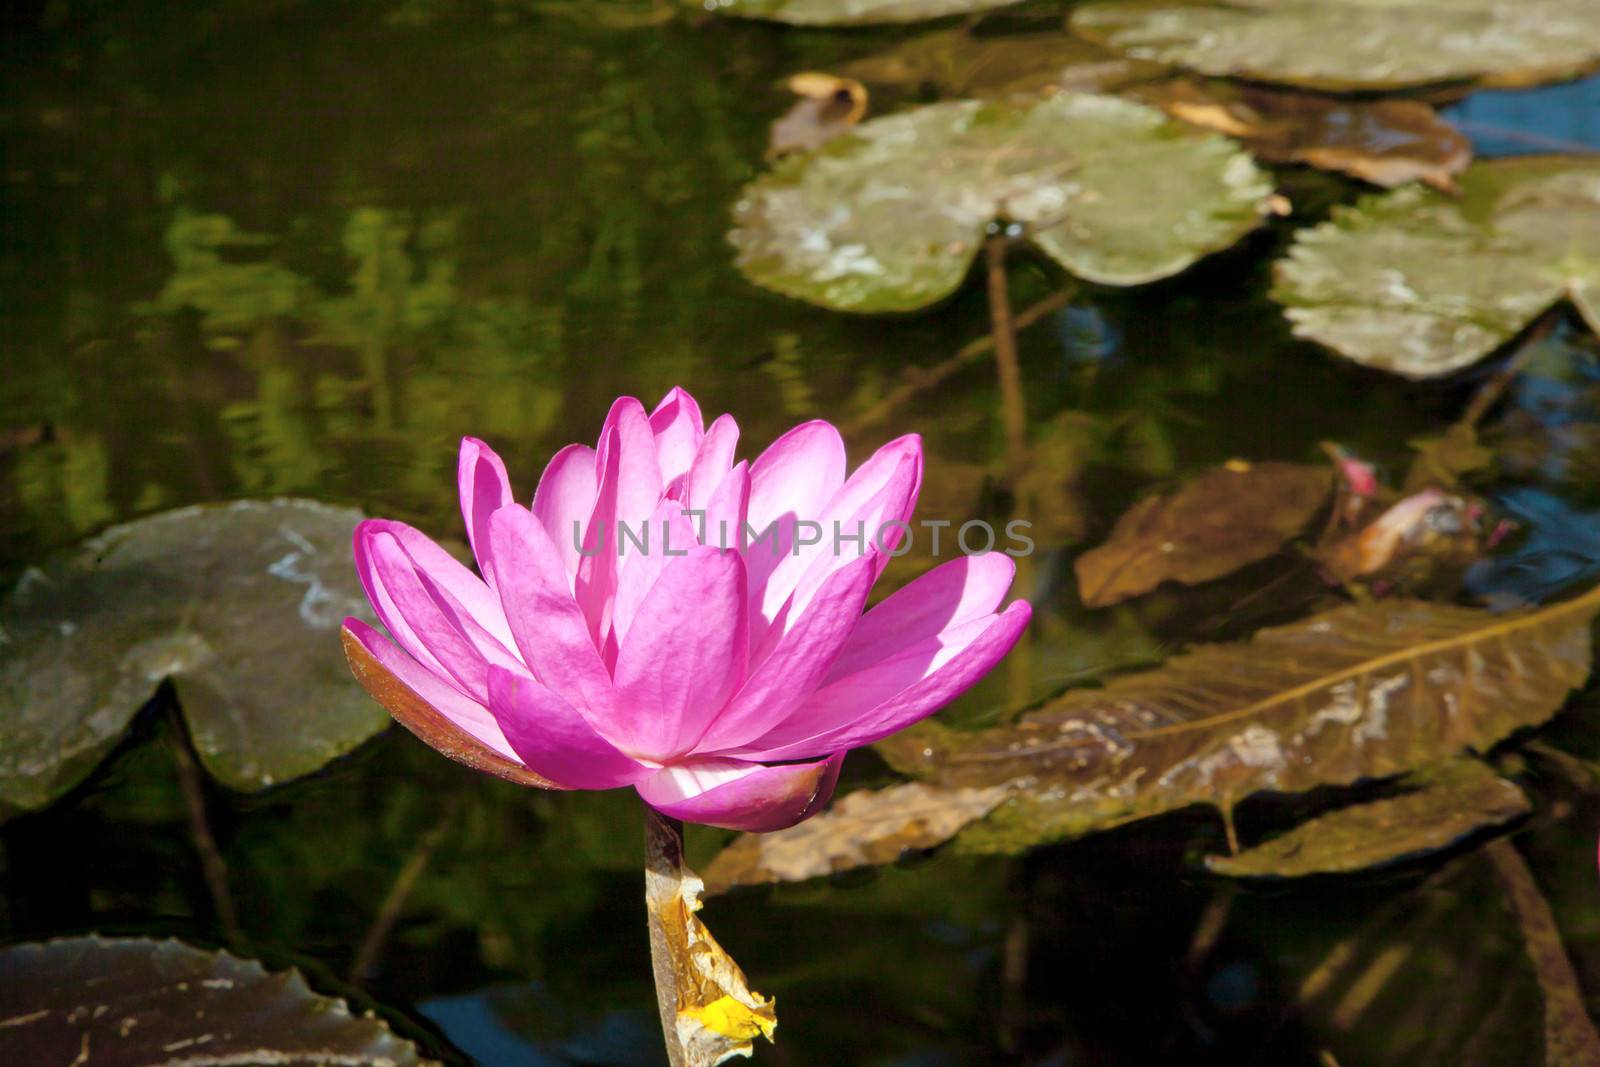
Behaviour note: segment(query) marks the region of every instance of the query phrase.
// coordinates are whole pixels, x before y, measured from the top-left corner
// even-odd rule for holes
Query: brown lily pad
[[[1086,606],[1102,607],[1145,593],[1169,580],[1192,585],[1219,577],[1274,554],[1301,531],[1327,502],[1334,482],[1328,468],[1278,462],[1249,463],[1237,461],[1210,470],[1173,494],[1143,498],[1117,521],[1107,542],[1079,557],[1075,564],[1081,597]]]

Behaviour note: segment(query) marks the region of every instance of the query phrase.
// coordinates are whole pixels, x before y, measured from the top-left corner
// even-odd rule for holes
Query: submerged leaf
[[[1173,78],[1137,87],[1130,94],[1184,121],[1237,138],[1259,158],[1271,163],[1296,163],[1346,173],[1386,188],[1418,180],[1447,192],[1456,192],[1455,177],[1472,162],[1471,142],[1424,101],[1399,99],[1348,99],[1191,78]]]
[[[877,791],[858,791],[837,801],[829,810],[789,829],[765,834],[743,834],[719,854],[706,870],[707,892],[715,894],[737,886],[776,882],[797,882],[855,868],[892,863],[908,851],[924,850],[942,844],[969,823],[987,814],[1008,795],[1005,787],[939,789],[915,781]]]
[[[0,951],[0,1062],[17,1065],[80,1064],[114,1067],[199,1065],[338,1064],[350,1067],[409,1067],[425,1063],[412,1043],[398,1037],[377,1017],[352,1014],[345,1002],[314,993],[298,971],[268,972],[258,962],[193,947],[177,941],[89,936],[18,945]]]
[[[1278,462],[1249,463],[1234,461],[1203,474],[1173,494],[1143,498],[1119,518],[1107,542],[1077,558],[1075,565],[1081,598],[1087,606],[1101,607],[1142,594],[1171,579],[1188,585],[1211,580],[1273,555],[1326,505],[1333,484],[1328,468]]]
[[[1021,0],[713,0],[705,6],[719,14],[770,20],[799,25],[854,25],[918,21],[952,15],[971,13],[1015,4]]]
[[[1175,274],[1207,253],[1230,245],[1260,222],[1271,189],[1263,175],[1226,138],[1200,134],[1143,105],[1110,97],[1063,93],[1038,101],[943,103],[869,121],[812,154],[789,157],[745,189],[735,208],[737,266],[755,283],[826,307],[861,312],[907,311],[927,306],[953,292],[968,271],[990,223],[999,218],[1023,225],[1033,245],[1077,276],[1102,284],[1135,285]]]
[[[1438,376],[1470,365],[1511,339],[1554,303],[1569,298],[1593,327],[1600,327],[1600,159],[1532,157],[1475,164],[1462,175],[1460,201],[1415,186],[1367,198],[1353,207],[1337,210],[1329,221],[1299,232],[1289,256],[1277,263],[1274,296],[1284,307],[1297,335],[1328,345],[1356,362],[1412,378]]]
[[[1259,791],[1290,793],[1417,771],[1469,750],[1484,750],[1516,730],[1546,721],[1590,674],[1591,624],[1600,609],[1600,588],[1569,601],[1534,612],[1507,614],[1399,599],[1343,607],[1285,626],[1260,631],[1249,642],[1199,647],[1158,669],[1117,678],[1103,689],[1074,691],[1007,727],[970,734],[924,725],[877,745],[892,764],[942,789],[1009,786],[1012,797],[958,837],[958,845],[976,851],[1008,851],[1198,804],[1223,810]]]
[[[210,772],[231,788],[254,791],[315,770],[383,729],[386,719],[352,681],[333,640],[345,615],[371,616],[350,562],[350,537],[360,512],[301,500],[282,499],[180,509],[113,528],[61,561],[27,572],[0,604],[0,633],[5,634],[6,656],[0,663],[0,802],[29,809],[46,805],[85,777],[121,736],[130,720],[165,678],[173,679],[195,749]]]
[[[1399,795],[1345,807],[1309,820],[1279,836],[1232,856],[1207,856],[1206,865],[1213,872],[1226,875],[1292,877],[1323,873],[1354,872],[1445,849],[1477,831],[1511,822],[1532,810],[1523,791],[1475,759],[1451,763],[1410,791]]]
[[[658,996],[664,998],[663,1013],[672,1005],[673,1018],[663,1020],[663,1026],[675,1035],[679,1047],[667,1051],[674,1067],[711,1067],[733,1057],[750,1055],[757,1035],[771,1040],[777,1024],[773,1001],[751,990],[740,967],[720,946],[696,913],[702,908],[703,881],[683,861],[681,827],[652,810],[647,810],[646,904]]]
[[[1467,80],[1500,87],[1521,87],[1568,78],[1600,63],[1600,6],[1589,0],[1351,0],[1239,0],[1180,4],[1158,3],[1093,3],[1074,10],[1072,28],[1138,57],[1186,67],[1203,73],[1337,91],[1388,90]]]

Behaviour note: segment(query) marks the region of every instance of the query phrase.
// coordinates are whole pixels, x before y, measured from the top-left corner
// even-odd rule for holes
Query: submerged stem
[[[683,860],[683,824],[645,805],[645,894],[653,974],[663,1035],[670,1067],[687,1067],[688,1059],[678,1035],[677,1023],[679,992],[667,932],[661,921],[662,910],[655,905],[671,898],[677,891]]]
[[[373,922],[356,951],[347,976],[351,984],[363,981],[376,964],[409,896],[426,871],[432,856],[447,835],[454,821],[456,805],[451,802],[440,820],[419,842],[397,875]]]
[[[237,949],[243,945],[235,907],[228,884],[226,865],[211,829],[207,818],[202,775],[190,747],[188,734],[175,704],[169,702],[169,727],[172,733],[172,745],[178,781],[187,812],[191,835],[201,864],[202,872],[217,918],[229,945]]]
[[[1001,395],[1002,418],[1004,423],[1007,465],[1013,493],[1017,491],[1026,465],[1026,412],[1017,342],[1016,325],[1013,318],[1005,263],[1010,243],[1004,236],[996,235],[986,241],[988,290],[993,346]]]

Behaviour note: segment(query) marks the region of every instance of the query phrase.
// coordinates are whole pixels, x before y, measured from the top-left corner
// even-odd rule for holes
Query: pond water
[[[921,515],[1002,520],[1012,515],[996,376],[982,360],[886,411],[878,405],[911,366],[935,363],[989,329],[981,284],[916,317],[837,315],[759,291],[735,272],[724,232],[738,188],[761,171],[768,123],[788,105],[780,79],[874,50],[898,33],[804,31],[736,21],[656,20],[649,5],[595,0],[317,4],[278,0],[189,5],[145,1],[117,7],[48,2],[6,16],[0,222],[0,582],[109,524],[193,502],[287,494],[346,504],[458,538],[454,445],[464,433],[489,439],[524,482],[565,442],[591,439],[613,397],[691,387],[708,411],[733,411],[752,444],[812,416],[841,423],[854,459],[904,431],[924,434],[929,463]],[[1004,861],[940,854],[875,872],[715,899],[705,915],[760,990],[779,997],[779,1043],[756,1058],[782,1064],[1141,1063],[1162,1059],[1271,1064],[1396,1062],[1483,1062],[1539,1039],[1539,990],[1487,872],[1469,868],[1435,891],[1444,859],[1315,885],[1238,886],[1206,875],[1198,857],[1226,848],[1214,814],[1167,816]],[[495,1065],[659,1062],[639,895],[639,821],[633,796],[537,794],[470,774],[394,729],[310,779],[248,798],[213,787],[206,797],[250,954],[306,969],[315,985],[376,1007],[447,1060]],[[1040,550],[1019,578],[1037,613],[1029,643],[943,716],[973,726],[1184,646],[1299,616],[1306,602],[1248,595],[1273,576],[1258,574],[1091,613],[1078,602],[1070,565],[1138,495],[1233,457],[1316,462],[1331,440],[1393,472],[1408,463],[1407,442],[1451,424],[1482,374],[1422,386],[1366,371],[1292,337],[1265,288],[1292,228],[1360,190],[1340,179],[1289,169],[1278,178],[1297,212],[1173,280],[1126,292],[1091,287],[1020,340],[1028,425],[1047,487],[1033,495]],[[89,782],[47,810],[0,825],[0,941],[94,930],[223,939],[191,841],[165,719],[154,708]],[[1600,910],[1587,797],[1552,778],[1553,809],[1519,839],[1561,923],[1592,1008],[1600,1005]],[[1451,111],[1486,153],[1600,145],[1599,80],[1534,92],[1481,94]],[[425,867],[366,974],[345,977],[392,884],[433,834]],[[1060,288],[1057,268],[1021,252],[1010,261],[1017,308]],[[1355,953],[1334,997],[1303,996],[1302,984],[1339,944]],[[1594,490],[1558,469],[1531,478],[1571,504],[1593,507]],[[882,761],[868,751],[851,756],[843,789],[890,780]],[[1582,749],[1584,693],[1553,727]],[[691,829],[691,857],[704,862],[728,835]],[[1268,827],[1284,813],[1266,804],[1239,817]],[[888,579],[915,574],[915,552]]]

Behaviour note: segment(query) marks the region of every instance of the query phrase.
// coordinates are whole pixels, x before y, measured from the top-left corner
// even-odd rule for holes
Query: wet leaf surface
[[[1395,796],[1341,808],[1300,824],[1286,833],[1231,856],[1207,856],[1206,865],[1214,873],[1245,877],[1288,877],[1364,870],[1442,850],[1473,834],[1517,819],[1532,810],[1529,800],[1518,787],[1476,760],[1459,760],[1416,783],[1416,788]]]
[[[1165,71],[1166,67],[1127,58],[1076,36],[1061,32],[982,36],[960,29],[924,34],[845,65],[842,72],[872,84],[916,90],[932,87],[947,96],[988,98],[1060,90],[1106,92]]]
[[[1320,342],[1361,364],[1412,378],[1429,378],[1468,366],[1507,342],[1557,301],[1571,300],[1591,325],[1600,324],[1600,160],[1573,157],[1538,157],[1475,164],[1461,175],[1461,199],[1413,187],[1367,198],[1353,207],[1336,209],[1331,220],[1300,232],[1288,256],[1277,264],[1274,293],[1299,336]]]
[[[1100,690],[1075,690],[1004,728],[966,734],[926,724],[878,744],[893,765],[942,789],[1010,786],[1013,796],[957,839],[962,848],[985,852],[1008,851],[1198,804],[1222,809],[1260,791],[1291,793],[1421,770],[1469,749],[1483,750],[1519,728],[1543,723],[1590,674],[1591,623],[1600,610],[1600,589],[1533,613],[1506,614],[1406,600],[1351,605],[1258,633],[1249,642],[1198,647],[1155,670],[1119,677]]]
[[[798,25],[839,26],[907,22],[978,12],[1015,4],[1020,0],[715,0],[709,8],[719,14],[778,21]]]
[[[723,950],[697,914],[703,906],[700,897],[705,884],[685,863],[682,854],[682,829],[652,810],[645,817],[668,830],[647,832],[646,904],[658,996],[664,996],[663,1015],[671,1003],[674,1016],[662,1024],[676,1034],[680,1048],[668,1050],[672,1067],[711,1067],[735,1056],[750,1056],[756,1036],[772,1039],[777,1023],[773,1001],[751,990],[739,965]]]
[[[731,240],[738,250],[738,266],[753,283],[837,310],[868,312],[905,311],[928,306],[957,289],[981,246],[986,226],[999,217],[1025,226],[1032,244],[1069,271],[1090,281],[1133,286],[1177,273],[1206,253],[1230,245],[1259,222],[1270,187],[1248,158],[1222,137],[1195,133],[1151,108],[1110,97],[1064,93],[1034,102],[948,102],[869,121],[814,154],[790,157],[745,189],[737,204]]]
[[[828,810],[796,826],[775,833],[741,835],[712,861],[705,874],[707,893],[716,894],[735,887],[774,882],[797,882],[863,866],[891,864],[908,852],[930,849],[945,842],[966,825],[986,814],[1007,796],[1005,787],[939,789],[915,782],[876,791],[858,791],[841,798]]]
[[[88,936],[14,946],[0,951],[0,1061],[17,1065],[75,1064],[102,1067],[194,1067],[222,1064],[252,1067],[286,1064],[338,1064],[350,1067],[407,1067],[425,1063],[414,1045],[398,1037],[379,1018],[352,1014],[345,1002],[313,993],[298,970],[268,972],[257,962],[168,940]]]
[[[1396,187],[1416,180],[1452,194],[1456,189],[1455,178],[1472,160],[1471,142],[1425,102],[1405,99],[1348,99],[1191,78],[1175,78],[1135,87],[1129,94],[1187,122],[1237,138],[1259,158],[1272,163],[1297,163],[1345,173],[1383,187]]]
[[[1106,606],[1152,590],[1166,580],[1193,584],[1220,577],[1248,564],[1270,557],[1296,536],[1329,501],[1333,474],[1326,468],[1278,462],[1249,463],[1236,461],[1209,471],[1170,495],[1145,497],[1120,517],[1106,543],[1080,556],[1075,562],[1081,599],[1091,607]]]
[[[1588,0],[1527,0],[1513,5],[1493,0],[1243,0],[1233,3],[1095,3],[1074,10],[1072,28],[1142,58],[1183,66],[1208,74],[1337,91],[1389,90],[1468,80],[1500,87],[1522,87],[1570,77],[1600,63],[1600,9]]]
[[[0,625],[8,650],[0,668],[0,801],[26,809],[45,805],[88,775],[164,679],[173,679],[195,749],[208,770],[231,789],[257,790],[311,772],[383,729],[386,719],[352,680],[337,646],[340,623],[346,615],[371,616],[350,561],[349,537],[360,513],[301,500],[284,499],[189,507],[113,528],[61,561],[27,571],[0,604]]]

